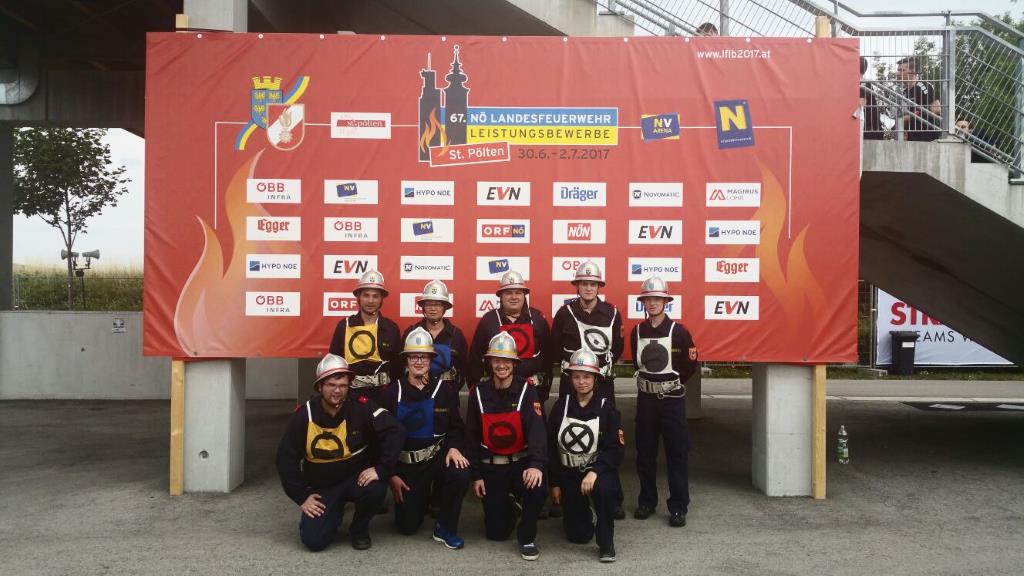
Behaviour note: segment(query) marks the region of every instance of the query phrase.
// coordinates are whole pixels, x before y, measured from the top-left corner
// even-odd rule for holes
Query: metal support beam
[[[0,310],[13,310],[13,213],[14,189],[13,172],[14,134],[15,126],[0,123]]]
[[[730,36],[730,0],[719,0],[719,11],[720,15],[719,24],[719,34],[722,36]]]

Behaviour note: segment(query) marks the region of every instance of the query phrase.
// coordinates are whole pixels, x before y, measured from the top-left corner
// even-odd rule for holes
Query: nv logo
[[[729,101],[718,101],[714,103],[714,110],[719,148],[723,149],[754,146],[753,127],[749,104],[746,100],[731,100]]]

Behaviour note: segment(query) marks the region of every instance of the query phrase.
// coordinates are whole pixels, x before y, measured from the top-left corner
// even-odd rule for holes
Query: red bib
[[[483,408],[480,387],[478,386],[476,390],[480,412],[482,428],[482,445],[494,454],[503,455],[511,455],[521,452],[525,447],[525,440],[520,413],[521,403],[528,386],[524,386],[515,410],[511,412],[485,413]]]
[[[527,324],[511,323],[499,325],[500,330],[509,334],[515,340],[518,357],[522,360],[534,357],[536,350],[533,327],[532,323]]]

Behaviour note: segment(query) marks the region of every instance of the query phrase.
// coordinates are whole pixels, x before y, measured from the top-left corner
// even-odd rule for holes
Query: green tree
[[[59,230],[68,253],[72,252],[79,234],[86,233],[88,218],[99,215],[106,206],[116,206],[118,198],[128,190],[123,186],[131,180],[124,176],[125,167],[112,167],[109,146],[101,141],[107,130],[62,128],[15,130],[14,163],[14,211],[29,217],[38,216],[49,225]],[[70,256],[67,261],[68,309],[72,308],[73,265]]]

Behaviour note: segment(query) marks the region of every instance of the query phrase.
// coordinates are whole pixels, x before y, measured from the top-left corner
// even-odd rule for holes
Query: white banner
[[[916,344],[915,365],[951,366],[960,365],[1011,365],[1013,364],[943,324],[938,320],[928,316],[879,288],[877,303],[876,365],[892,365],[890,331],[918,331],[919,335]]]

